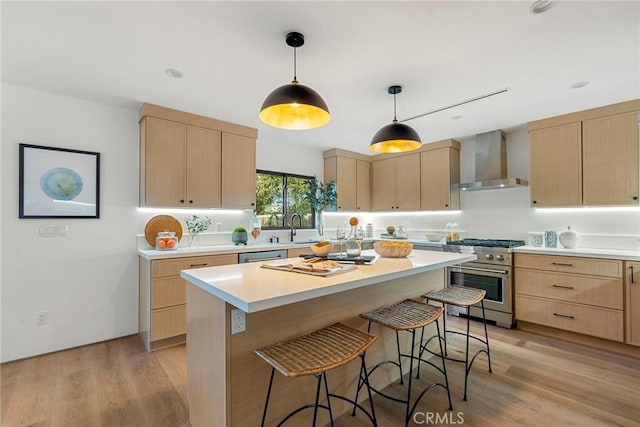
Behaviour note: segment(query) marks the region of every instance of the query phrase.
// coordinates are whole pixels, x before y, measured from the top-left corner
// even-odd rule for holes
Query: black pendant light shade
[[[396,116],[396,109],[395,96],[402,91],[401,86],[392,86],[388,88],[388,93],[394,95],[394,118],[391,124],[386,125],[377,131],[370,144],[370,150],[381,153],[394,153],[411,151],[420,148],[422,144],[420,137],[414,129],[409,126],[402,123],[398,123]]]
[[[316,91],[309,87],[298,83],[296,75],[296,60],[295,49],[304,44],[304,36],[296,32],[287,33],[286,41],[289,46],[294,47],[294,78],[292,82],[277,88],[269,94],[263,103],[259,115],[260,119],[267,125],[278,128],[292,130],[312,129],[323,126],[329,122],[331,117],[326,103]]]

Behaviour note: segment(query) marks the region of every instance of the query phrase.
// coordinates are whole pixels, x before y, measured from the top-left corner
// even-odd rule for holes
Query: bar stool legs
[[[446,390],[449,404],[449,410],[453,409],[449,388],[448,378],[444,356],[442,342],[440,342],[440,352],[442,368],[429,360],[421,359],[421,347],[419,342],[418,354],[416,356],[416,333],[419,328],[424,332],[424,327],[433,322],[443,313],[443,309],[411,300],[407,300],[373,312],[361,314],[361,318],[368,319],[368,333],[370,330],[372,321],[395,330],[398,355],[398,361],[390,360],[382,361],[368,371],[370,377],[378,368],[386,364],[396,365],[400,370],[400,384],[404,384],[402,368],[402,357],[409,358],[409,371],[406,398],[401,398],[389,395],[383,391],[370,387],[378,394],[383,397],[399,403],[403,403],[405,407],[405,426],[408,426],[411,417],[422,397],[430,390],[439,386]],[[413,376],[414,365],[417,360],[418,370],[421,362],[431,366],[444,375],[444,383],[431,383],[420,392],[415,400],[412,398]],[[411,349],[409,354],[403,353],[400,348],[399,337],[399,331],[407,331],[411,336]],[[357,401],[360,390],[364,384],[359,381],[355,399]],[[436,321],[438,337],[441,331]]]
[[[492,373],[491,359],[487,327],[484,304],[484,291],[472,290],[459,286],[454,287],[459,288],[450,292],[448,289],[431,294],[424,295],[427,301],[432,300],[443,303],[444,307],[451,303],[469,308],[472,305],[480,302],[482,310],[482,314],[484,331],[484,339],[475,336],[470,334],[470,315],[467,316],[467,321],[466,334],[461,332],[446,329],[446,312],[443,316],[443,337],[438,337],[438,341],[444,340],[444,358],[453,362],[465,362],[465,378],[463,400],[467,401],[468,378],[473,364],[480,353],[486,353],[488,360],[488,371]],[[466,335],[465,360],[448,357],[446,333],[453,334]],[[478,349],[469,361],[469,346],[470,338],[484,344],[484,348]],[[437,356],[437,354],[427,348],[430,341],[436,338],[435,334],[427,340],[422,346],[420,354],[426,351]],[[454,294],[457,292],[462,292],[463,296]],[[469,298],[465,302],[464,298]]]

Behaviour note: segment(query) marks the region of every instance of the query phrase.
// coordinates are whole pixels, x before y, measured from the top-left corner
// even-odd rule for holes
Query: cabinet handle
[[[537,201],[535,200],[534,199],[532,203],[534,204],[537,204]]]
[[[183,203],[184,203],[184,199],[182,199],[178,202]]]
[[[633,266],[630,266],[631,272],[631,283],[633,284],[635,283],[634,278],[634,270]]]
[[[564,318],[573,319],[576,317],[569,315],[564,315],[556,313],[553,313],[554,317],[555,316]]]
[[[252,206],[255,206],[255,203],[253,202],[249,204]]]
[[[193,202],[193,200],[189,200],[189,203],[192,204]]]
[[[571,286],[566,286],[553,284],[552,286],[555,288],[557,288],[569,290],[573,290],[575,288]]]
[[[552,265],[563,266],[569,267],[573,267],[573,264],[569,263],[562,263],[552,262]]]
[[[638,196],[634,196],[633,199],[634,200],[638,200]]]
[[[447,207],[450,205],[446,204],[443,206]]]
[[[190,264],[190,267],[201,267],[206,266],[209,264],[207,263],[201,263],[199,264]]]
[[[394,207],[397,209],[399,209],[399,206]]]
[[[342,210],[341,206],[338,206],[339,211],[341,208]]]

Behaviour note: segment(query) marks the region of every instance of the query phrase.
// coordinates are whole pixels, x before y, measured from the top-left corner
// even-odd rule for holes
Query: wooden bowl
[[[319,257],[325,257],[331,252],[333,248],[333,244],[327,241],[320,241],[310,246],[310,248],[315,255]]]
[[[390,258],[399,258],[408,256],[412,252],[413,244],[408,242],[382,241],[374,242],[374,249],[376,253],[383,257]]]

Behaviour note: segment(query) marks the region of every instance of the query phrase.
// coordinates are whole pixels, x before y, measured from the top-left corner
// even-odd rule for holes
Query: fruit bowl
[[[310,246],[310,248],[315,255],[319,257],[326,257],[331,251],[333,247],[333,244],[327,241],[320,241]]]
[[[383,257],[390,258],[398,258],[405,257],[411,253],[413,248],[413,244],[408,242],[394,242],[381,241],[374,243],[374,249],[376,253]]]

